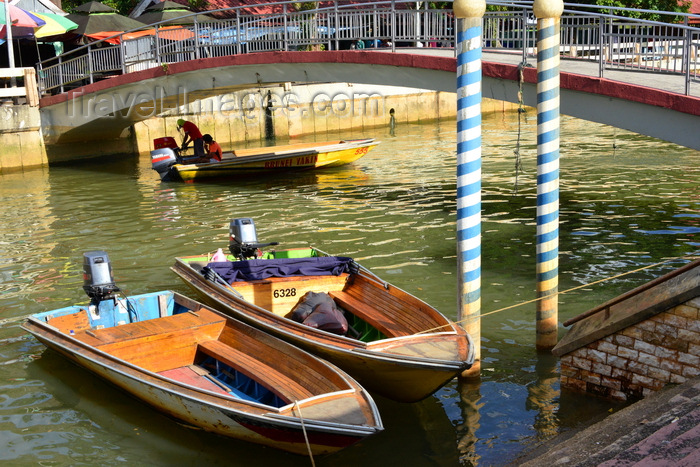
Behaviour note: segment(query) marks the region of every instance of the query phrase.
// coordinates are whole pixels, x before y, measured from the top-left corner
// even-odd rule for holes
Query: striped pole
[[[482,72],[481,67],[482,45],[482,20],[485,9],[485,0],[455,0],[453,5],[457,22],[457,226],[459,289],[458,319],[472,338],[475,348],[475,362],[471,369],[464,371],[462,377],[477,377],[480,373],[480,341],[481,335],[480,316],[481,294],[481,98]]]
[[[560,18],[563,11],[563,0],[534,0],[533,9],[537,19],[537,208],[536,265],[537,287],[536,348],[544,350],[553,348],[557,344],[558,316],[558,265],[559,243],[559,207],[560,89],[559,55],[560,35]]]

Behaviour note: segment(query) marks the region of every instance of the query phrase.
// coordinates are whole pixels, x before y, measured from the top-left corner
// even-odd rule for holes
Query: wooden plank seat
[[[232,347],[218,340],[199,341],[198,347],[199,351],[222,362],[261,384],[271,391],[287,403],[312,397],[313,393],[295,381],[290,379],[279,371],[248,354]]]
[[[202,309],[195,312],[183,313],[155,320],[149,320],[125,324],[113,327],[87,330],[75,333],[75,337],[81,341],[113,356],[154,372],[158,372],[188,365],[194,361],[198,341],[214,339],[218,337],[225,324],[225,318],[209,311]]]
[[[224,318],[205,309],[164,317],[157,320],[151,320],[139,321],[106,328],[85,330],[78,334],[86,334],[94,339],[91,340],[84,337],[80,339],[98,347],[105,344],[124,342],[135,339],[146,339],[181,332],[185,330],[192,329],[215,323],[220,324],[224,323]]]
[[[390,320],[385,314],[355,298],[347,293],[340,291],[333,291],[328,294],[335,300],[338,305],[374,327],[388,337],[393,337],[406,336],[411,334],[402,326]]]

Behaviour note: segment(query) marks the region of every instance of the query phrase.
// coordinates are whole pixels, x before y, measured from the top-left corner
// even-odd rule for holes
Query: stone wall
[[[203,134],[209,133],[226,151],[242,143],[262,141],[266,139],[271,127],[275,138],[290,138],[312,134],[322,137],[326,133],[332,139],[338,131],[356,131],[359,137],[366,128],[389,127],[393,115],[395,125],[456,118],[456,93],[440,92],[394,86],[373,86],[348,83],[322,83],[241,90],[228,94],[196,101],[173,112],[135,124],[134,129],[139,152],[146,153],[153,149],[153,140],[163,136],[177,136],[176,119],[183,117],[196,123]],[[482,99],[482,113],[517,111],[517,104],[488,99]]]
[[[5,173],[47,165],[47,156],[41,132],[41,124],[39,108],[35,106],[6,104],[0,106],[0,156],[0,173]]]
[[[614,399],[623,400],[642,398],[668,384],[679,383],[700,375],[700,296],[688,301],[561,356],[561,386],[587,392]]]
[[[183,117],[196,123],[202,132],[210,134],[226,150],[241,143],[262,141],[269,137],[290,138],[311,134],[322,135],[351,130],[360,134],[364,129],[384,126],[389,127],[393,115],[395,124],[426,122],[456,117],[456,94],[392,86],[364,86],[347,83],[314,84],[241,90],[228,94],[195,101],[173,112],[138,123],[134,125],[139,153],[147,152],[152,149],[153,139],[164,136],[177,136],[175,121]],[[488,111],[496,111],[502,107],[488,104]]]

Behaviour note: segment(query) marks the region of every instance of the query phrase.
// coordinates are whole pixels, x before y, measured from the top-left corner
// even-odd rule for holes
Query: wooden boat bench
[[[254,357],[232,347],[218,340],[211,340],[198,342],[198,350],[207,355],[214,358],[238,371],[261,384],[274,393],[283,400],[288,403],[312,397],[315,395],[303,386],[283,375],[274,368],[262,362]]]
[[[340,306],[377,329],[388,337],[393,337],[406,336],[411,334],[401,325],[391,321],[383,314],[372,307],[353,297],[347,293],[340,291],[332,291],[328,293],[336,302]]]
[[[158,372],[191,364],[194,359],[197,341],[217,338],[225,324],[225,318],[203,309],[194,312],[182,313],[157,320],[129,323],[113,327],[98,329],[91,329],[77,332],[73,335],[81,341],[98,349],[152,371]]]

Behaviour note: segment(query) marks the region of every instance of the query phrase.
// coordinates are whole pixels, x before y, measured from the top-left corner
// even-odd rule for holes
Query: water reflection
[[[150,168],[149,156],[114,158],[17,174],[1,175],[0,301],[0,460],[19,464],[250,465],[310,465],[306,459],[184,428],[46,350],[18,327],[24,315],[83,301],[81,253],[94,248],[109,251],[118,284],[129,294],[168,289],[191,293],[169,270],[175,256],[212,251],[227,244],[227,226],[231,217],[254,217],[260,241],[277,241],[286,247],[316,246],[329,252],[354,256],[387,280],[429,302],[447,315],[456,318],[455,173],[455,122],[440,122],[427,125],[398,125],[393,136],[385,129],[322,135],[318,139],[375,137],[383,143],[351,166],[268,178],[199,184],[162,183]],[[612,404],[559,390],[557,361],[534,351],[534,305],[525,305],[482,318],[482,378],[474,382],[452,381],[427,401],[408,405],[378,400],[386,431],[332,457],[315,460],[318,465],[500,465],[557,433],[578,428],[606,415]],[[560,289],[565,290],[698,250],[700,153],[603,126],[562,118]],[[520,152],[523,171],[516,182],[514,147],[518,137],[517,115],[484,117],[482,312],[489,312],[534,299],[535,278],[536,132],[534,115],[524,115]],[[561,322],[684,263],[680,260],[559,296]]]

